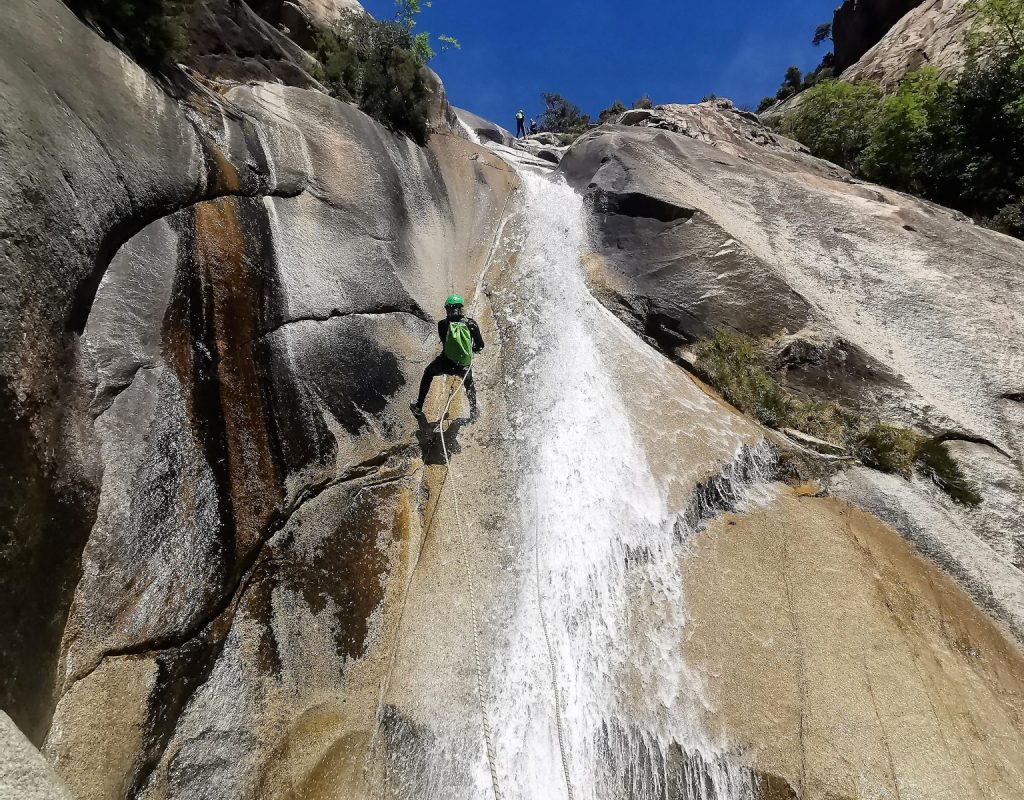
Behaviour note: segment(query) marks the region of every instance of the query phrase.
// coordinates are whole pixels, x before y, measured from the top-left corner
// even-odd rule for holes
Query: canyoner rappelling
[[[461,378],[460,385],[464,387],[470,404],[470,418],[473,422],[480,416],[475,384],[472,374],[473,356],[483,351],[485,345],[477,321],[465,315],[463,298],[457,294],[450,294],[445,303],[446,318],[438,322],[438,333],[443,350],[425,369],[421,381],[417,400],[409,407],[418,418],[423,415],[423,405],[434,379],[440,375],[457,376]]]

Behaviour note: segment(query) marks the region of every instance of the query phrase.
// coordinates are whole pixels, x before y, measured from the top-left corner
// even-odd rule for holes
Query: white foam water
[[[516,623],[507,633],[507,649],[492,668],[490,709],[495,725],[497,768],[505,799],[542,800],[571,797],[577,800],[747,800],[756,796],[755,777],[729,757],[726,743],[712,740],[702,729],[701,718],[709,709],[700,677],[686,665],[680,649],[687,621],[680,562],[688,536],[719,506],[743,504],[743,485],[755,484],[765,453],[746,447],[722,477],[701,487],[685,512],[671,511],[650,469],[610,370],[602,362],[601,327],[616,323],[592,300],[579,263],[587,241],[583,199],[568,186],[524,173],[525,218],[513,296],[501,298],[507,321],[515,325],[518,351],[509,381],[516,398],[509,422],[521,444],[522,480],[520,519],[525,520],[518,573],[522,575]]]

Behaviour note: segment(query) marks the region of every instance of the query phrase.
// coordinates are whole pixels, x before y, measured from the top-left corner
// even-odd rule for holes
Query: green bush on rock
[[[316,41],[315,54],[320,64],[318,77],[332,95],[343,100],[356,102],[363,111],[393,131],[407,135],[419,144],[425,144],[429,136],[428,125],[430,93],[430,81],[419,45],[408,27],[396,21],[379,22],[364,14],[352,13],[345,16],[331,30],[321,32]]]
[[[851,83],[831,80],[820,83],[806,91],[798,108],[783,120],[782,129],[784,133],[806,145],[814,155],[834,162],[855,171],[859,159],[870,143],[879,111],[881,92],[877,86],[867,83]]]
[[[878,421],[867,422],[859,414],[836,403],[801,399],[778,383],[770,373],[764,351],[755,341],[739,333],[723,329],[695,344],[697,373],[719,391],[728,402],[768,427],[794,429],[837,445],[869,467],[908,478],[915,472],[929,478],[955,501],[968,506],[977,506],[982,499],[939,440],[929,439],[911,428]]]
[[[578,106],[557,93],[543,92],[541,96],[546,106],[539,119],[543,130],[558,134],[573,135],[577,137],[587,130],[591,120],[588,115],[583,114]]]
[[[969,36],[970,60],[957,79],[946,78],[929,66],[908,75],[892,94],[886,97],[874,84],[826,80],[803,92],[801,103],[782,120],[781,131],[805,144],[813,154],[840,164],[858,176],[903,191],[907,191],[967,213],[980,222],[1012,235],[1024,238],[1024,0],[970,0],[978,15]]]
[[[142,65],[151,68],[159,68],[178,59],[187,47],[187,30],[195,0],[76,0],[67,0],[68,7],[78,16],[99,30],[102,34],[131,55]]]

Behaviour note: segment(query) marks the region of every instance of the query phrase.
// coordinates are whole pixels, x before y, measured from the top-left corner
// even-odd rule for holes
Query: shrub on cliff
[[[930,158],[921,166],[923,194],[930,199],[951,206],[990,223],[994,220],[1008,233],[1020,235],[1023,231],[1014,225],[1015,209],[1024,199],[1024,63],[1017,55],[1002,53],[969,65],[958,80],[939,94],[929,116],[929,130],[931,138]]]
[[[613,104],[600,112],[598,117],[599,123],[604,123],[615,122],[627,109],[621,101],[615,100]]]
[[[869,144],[877,122],[881,92],[876,85],[868,83],[852,83],[828,80],[806,91],[798,108],[785,117],[782,124],[783,133],[805,144],[813,154],[855,171],[860,157]]]
[[[957,82],[944,78],[930,66],[908,75],[894,93],[885,97],[875,85],[828,81],[806,91],[802,103],[783,120],[781,131],[807,145],[813,154],[844,166],[858,176],[950,206],[1011,235],[1024,236],[1024,61],[1004,52],[970,64]]]
[[[73,12],[146,67],[157,68],[173,62],[181,56],[187,46],[187,28],[195,0],[67,0],[67,5]]]
[[[590,121],[589,116],[582,113],[579,107],[557,93],[543,92],[542,96],[545,106],[540,118],[541,126],[543,130],[558,134],[578,135],[583,133],[589,125]]]
[[[791,428],[838,445],[869,467],[910,478],[915,472],[930,479],[955,501],[970,506],[979,505],[981,497],[940,442],[929,439],[911,428],[878,421],[868,422],[855,412],[837,403],[803,400],[779,384],[770,373],[763,349],[754,341],[742,334],[723,329],[695,344],[696,371],[737,408],[771,428]]]
[[[315,54],[321,66],[318,77],[332,95],[346,101],[355,101],[363,111],[393,131],[407,135],[419,144],[427,142],[430,92],[430,84],[421,49],[409,28],[397,21],[379,22],[364,14],[348,14],[330,30],[321,32],[316,41]]]
[[[888,185],[899,190],[923,194],[928,191],[927,176],[936,146],[935,137],[937,133],[931,124],[938,104],[949,92],[951,85],[935,68],[926,67],[908,76],[901,84],[895,93],[880,100],[878,107],[872,112],[873,128],[867,145],[849,166],[870,180]]]
[[[783,120],[782,131],[807,145],[812,153],[840,164],[859,176],[955,208],[994,228],[1024,238],[1024,0],[970,0],[978,16],[969,36],[970,60],[956,81],[946,78],[929,66],[908,75],[892,95],[885,97],[873,84],[826,81],[806,91],[799,106]]]

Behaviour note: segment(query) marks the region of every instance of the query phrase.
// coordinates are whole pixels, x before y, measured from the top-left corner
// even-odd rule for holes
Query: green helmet
[[[464,302],[462,297],[457,294],[451,294],[444,303],[446,307],[464,306]]]

